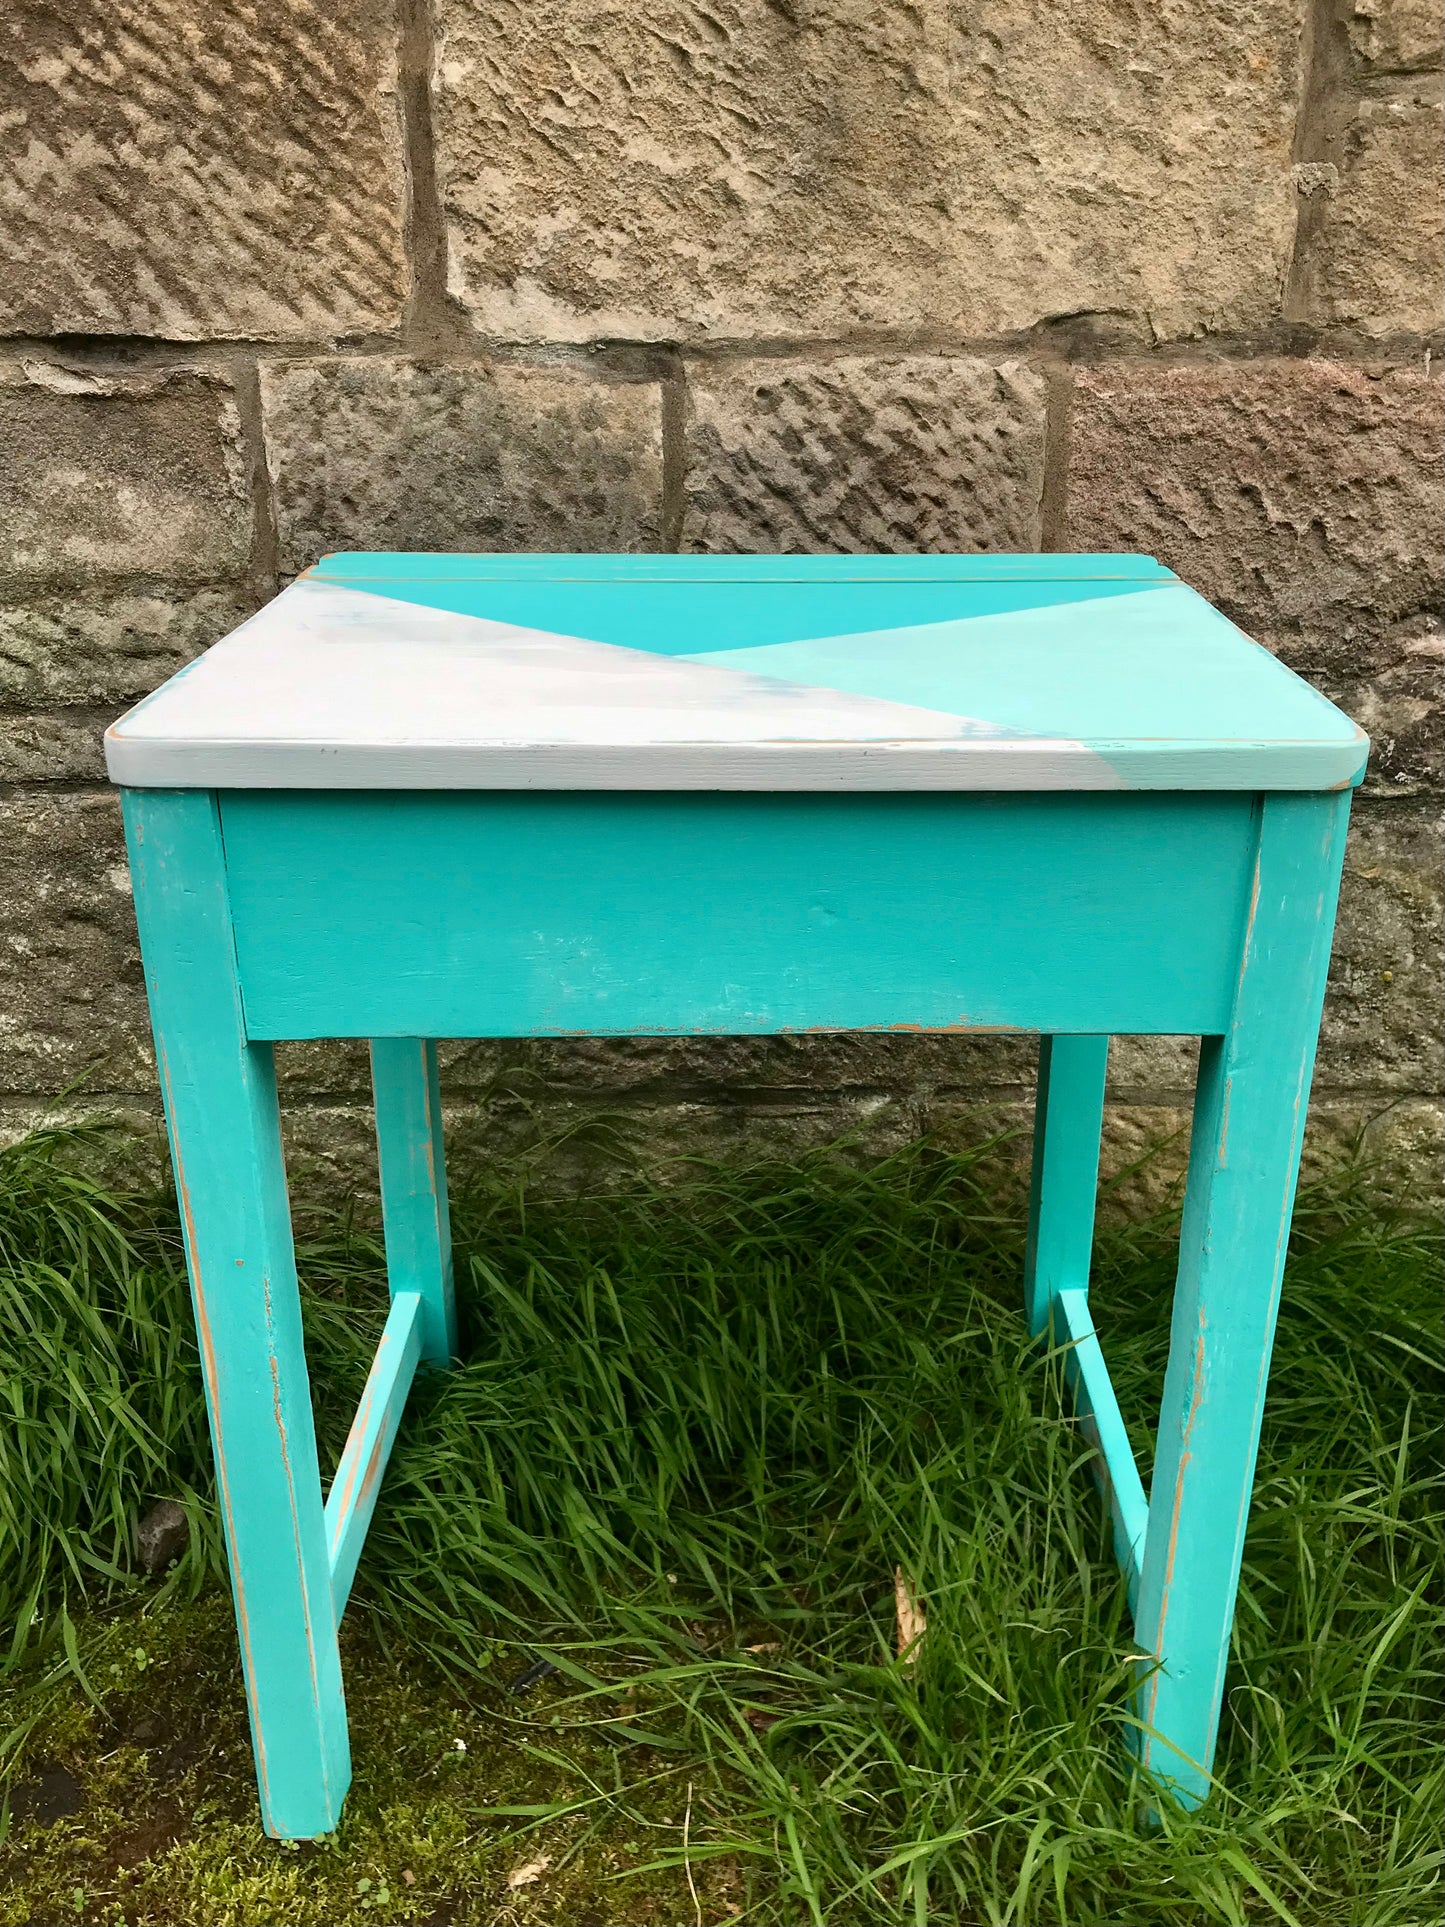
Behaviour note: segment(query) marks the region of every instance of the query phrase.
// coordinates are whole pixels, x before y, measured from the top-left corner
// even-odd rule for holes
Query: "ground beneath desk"
[[[867,1169],[841,1156],[551,1203],[512,1180],[456,1188],[466,1361],[408,1414],[367,1548],[344,1638],[356,1778],[338,1836],[298,1848],[259,1833],[229,1604],[217,1581],[204,1434],[174,1222],[155,1201],[112,1199],[74,1174],[74,1145],[51,1141],[4,1154],[0,1183],[0,1608],[24,1655],[0,1689],[13,1822],[0,1848],[0,1923],[508,1922],[587,1927],[728,1921],[1074,1927],[1293,1921],[1313,1927],[1420,1927],[1434,1921],[1441,1769],[1430,1707],[1434,1658],[1437,1242],[1373,1208],[1366,1183],[1303,1203],[1250,1530],[1216,1801],[1155,1833],[1141,1829],[1119,1746],[1132,1647],[1087,1454],[1051,1363],[1028,1352],[1017,1313],[1020,1213],[979,1162],[918,1148]],[[337,1451],[385,1309],[374,1243],[345,1220],[308,1226],[302,1257],[323,1455]],[[1172,1230],[1161,1218],[1106,1231],[1093,1285],[1096,1316],[1127,1417],[1148,1421],[1163,1367]],[[189,1502],[197,1529],[170,1581],[118,1579],[134,1512],[164,1493]],[[912,1663],[897,1660],[897,1568],[927,1620]],[[559,1669],[519,1694],[511,1687],[545,1658]]]

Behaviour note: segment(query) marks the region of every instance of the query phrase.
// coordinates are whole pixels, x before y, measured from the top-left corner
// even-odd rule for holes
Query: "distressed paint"
[[[210,794],[128,793],[123,799],[137,916],[201,1353],[263,1813],[267,1831],[282,1837],[327,1832],[336,1826],[350,1775],[349,1749],[282,1155],[271,1048],[246,1037],[229,915],[218,810]]]
[[[1253,801],[1246,796],[783,796],[603,794],[278,795],[227,793],[221,804],[248,1023],[254,1036],[500,1036],[879,1029],[902,1023],[944,1028],[1200,1033],[1227,1022],[1243,898],[1253,846]]]
[[[424,1363],[444,1370],[457,1355],[457,1311],[452,1279],[452,1232],[447,1200],[446,1158],[442,1140],[442,1104],[436,1045],[427,1037],[374,1037],[371,1041],[371,1085],[376,1108],[376,1144],[381,1173],[381,1211],[386,1230],[386,1274],[393,1298],[406,1290],[420,1293],[422,1304],[421,1355]]]
[[[1262,797],[1248,911],[1229,1025],[1202,1045],[1169,1358],[1161,1410],[1136,1623],[1138,1642],[1160,1662],[1136,1695],[1140,1760],[1187,1806],[1199,1803],[1209,1787],[1255,1461],[1343,856],[1348,796]]]
[[[997,558],[997,570],[895,570],[876,579],[827,557],[775,571],[718,570],[715,558],[598,558],[579,576],[575,557],[527,570],[467,569],[457,558],[376,556],[312,571],[110,728],[105,743],[111,777],[124,784],[237,788],[799,790],[1319,789],[1360,779],[1367,743],[1352,722],[1183,584],[1144,557],[1115,572],[1072,558]]]
[[[405,1407],[406,1398],[420,1359],[425,1312],[422,1296],[413,1290],[396,1294],[324,1508],[334,1619],[340,1625],[387,1463]]]
[[[1082,1423],[1095,1441],[1142,1644],[1160,1661],[1137,1698],[1141,1759],[1188,1804],[1207,1789],[1347,816],[1364,738],[1150,560],[1138,557],[798,558],[335,556],[110,733],[107,756],[122,779],[166,768],[176,788],[129,789],[124,799],[140,927],[207,1391],[264,1815],[270,1832],[301,1837],[335,1827],[350,1771],[336,1632],[414,1371],[456,1349],[434,1036],[875,1029],[1043,1031],[1044,1043],[1026,1288],[1031,1329],[1063,1336]],[[269,1039],[327,1035],[371,1038],[393,1309],[325,1509],[311,1421]],[[1108,1032],[1203,1033],[1199,1094],[1151,1514],[1147,1508],[1086,1299]],[[868,794],[698,794],[712,788]],[[506,794],[559,783],[591,794]]]

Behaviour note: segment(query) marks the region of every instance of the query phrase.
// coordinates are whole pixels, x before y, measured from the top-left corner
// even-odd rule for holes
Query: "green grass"
[[[0,1614],[12,1659],[0,1723],[16,1783],[61,1760],[89,1790],[83,1812],[0,1846],[0,1920],[401,1921],[987,1923],[987,1927],[1166,1927],[1282,1920],[1303,1927],[1421,1927],[1439,1917],[1441,1755],[1433,1725],[1439,1572],[1438,1239],[1376,1209],[1360,1180],[1301,1200],[1260,1462],[1213,1801],[1152,1828],[1122,1745],[1134,1648],[1084,1443],[1062,1400],[1058,1362],[1028,1349],[1018,1316],[1019,1205],[984,1162],[921,1145],[868,1169],[840,1155],[563,1200],[497,1179],[455,1200],[466,1364],[413,1397],[358,1579],[347,1632],[357,1779],[337,1841],[297,1853],[259,1836],[209,1498],[208,1455],[174,1222],[164,1203],[105,1195],[59,1136],[4,1153],[0,1190]],[[302,1266],[323,1459],[335,1459],[385,1311],[379,1251],[367,1232],[339,1220],[303,1226]],[[1174,1226],[1164,1218],[1103,1233],[1092,1296],[1114,1378],[1146,1466],[1167,1338]],[[185,1821],[140,1857],[115,1847],[160,1783],[125,1709],[139,1696],[195,1740],[172,1796]],[[129,1578],[129,1521],[158,1494],[183,1497],[197,1522],[188,1558],[160,1591]],[[926,1604],[929,1629],[914,1665],[894,1658],[893,1570],[901,1564]],[[504,1684],[540,1656],[560,1670],[525,1701]],[[552,1862],[534,1885],[509,1893],[505,1871],[533,1857]]]

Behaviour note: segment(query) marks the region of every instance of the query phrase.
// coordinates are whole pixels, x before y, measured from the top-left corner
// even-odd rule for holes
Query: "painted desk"
[[[124,803],[138,919],[200,1340],[265,1822],[278,1836],[312,1836],[336,1826],[351,1770],[336,1629],[413,1373],[448,1364],[456,1344],[434,1039],[540,1035],[910,1029],[1023,1031],[1043,1039],[1025,1299],[1031,1327],[1065,1345],[1080,1412],[1095,1441],[1140,1645],[1159,1659],[1137,1692],[1140,1756],[1187,1803],[1205,1796],[1212,1756],[1348,813],[1368,748],[1357,728],[1157,563],[1138,556],[766,558],[331,555],[110,730],[106,756]],[[392,1313],[338,1470],[323,1498],[308,1390],[272,1063],[274,1040],[339,1036],[371,1040]],[[1115,1033],[1197,1034],[1203,1041],[1168,1373],[1147,1500],[1090,1317],[1087,1292],[1108,1037]]]

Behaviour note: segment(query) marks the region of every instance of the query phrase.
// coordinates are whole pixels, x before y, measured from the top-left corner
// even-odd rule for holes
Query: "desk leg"
[[[204,792],[125,792],[124,806],[138,923],[201,1354],[264,1822],[272,1836],[309,1838],[336,1828],[350,1777],[350,1753],[270,1045],[246,1041],[215,796]]]
[[[370,1046],[390,1294],[417,1292],[422,1298],[421,1361],[445,1369],[458,1352],[436,1045],[427,1039],[374,1039]]]
[[[1087,1291],[1093,1237],[1109,1037],[1060,1035],[1041,1039],[1025,1274],[1025,1303],[1030,1332],[1037,1337],[1049,1328],[1051,1304],[1061,1290]]]
[[[1348,794],[1272,795],[1261,799],[1257,852],[1230,1028],[1202,1042],[1179,1266],[1136,1622],[1138,1641],[1159,1663],[1136,1694],[1139,1757],[1184,1806],[1198,1805],[1209,1789],[1265,1391],[1333,927],[1348,812]]]

